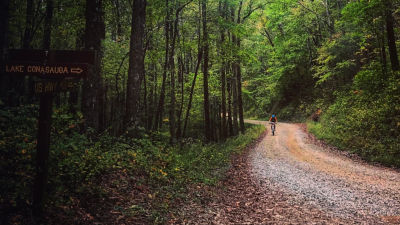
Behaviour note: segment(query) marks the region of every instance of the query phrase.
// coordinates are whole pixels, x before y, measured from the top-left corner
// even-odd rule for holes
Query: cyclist
[[[277,122],[277,118],[275,114],[272,114],[269,120],[269,122],[277,123],[275,122]]]
[[[269,120],[270,124],[271,124],[271,128],[272,134],[273,135],[275,134],[276,126],[275,126],[277,122],[277,118],[275,114],[272,114]]]

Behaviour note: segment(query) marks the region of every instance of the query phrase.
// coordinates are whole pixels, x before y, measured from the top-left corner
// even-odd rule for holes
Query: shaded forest
[[[400,166],[400,84],[398,51],[400,22],[399,0],[362,0],[356,1],[334,0],[211,0],[2,0],[0,41],[1,49],[0,103],[1,197],[0,202],[5,224],[11,221],[23,224],[30,220],[31,188],[35,174],[36,133],[40,94],[34,92],[35,82],[42,81],[39,77],[6,75],[4,67],[9,49],[25,49],[95,51],[95,61],[89,67],[87,77],[77,81],[76,87],[60,92],[50,94],[53,102],[47,200],[45,207],[50,223],[71,223],[84,220],[89,224],[103,212],[118,205],[127,222],[165,223],[176,200],[184,198],[185,188],[193,184],[211,184],[217,181],[229,163],[230,154],[239,152],[261,134],[264,127],[245,125],[244,118],[266,119],[275,112],[280,120],[306,122],[310,133],[341,149],[354,152],[371,161],[391,166]],[[140,191],[128,206],[111,200],[116,191],[113,182],[124,180],[120,176],[130,179],[126,185]],[[117,215],[108,217],[109,221],[115,221]],[[104,207],[91,207],[102,203]]]

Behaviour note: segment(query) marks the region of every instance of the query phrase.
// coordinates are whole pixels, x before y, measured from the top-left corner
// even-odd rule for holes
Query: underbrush
[[[109,211],[120,211],[131,217],[144,217],[153,223],[163,223],[169,210],[174,206],[171,202],[175,199],[184,198],[187,185],[197,183],[212,185],[221,177],[229,166],[231,154],[240,152],[247,145],[259,136],[264,130],[264,126],[250,126],[245,134],[230,138],[224,143],[203,144],[199,139],[189,138],[185,139],[182,145],[172,146],[168,144],[169,137],[163,132],[147,132],[143,129],[131,129],[119,137],[112,137],[105,133],[96,135],[91,129],[82,134],[83,120],[81,115],[71,115],[62,110],[56,110],[53,115],[49,167],[49,174],[46,209],[49,213],[48,220],[66,224],[76,222],[91,224],[95,220],[96,214],[109,213]],[[27,224],[31,222],[30,208],[32,203],[31,198],[31,191],[35,172],[34,167],[36,149],[37,105],[26,105],[18,108],[11,108],[0,110],[0,149],[1,153],[0,164],[0,180],[1,192],[0,205],[3,219],[2,223]],[[121,183],[128,183],[129,179],[135,181],[130,188],[144,186],[148,193],[147,206],[137,204],[131,205],[127,208],[112,206],[107,209],[101,209],[99,201],[107,201],[113,198],[114,193],[104,186],[110,183],[117,186],[116,190],[119,191]],[[126,214],[125,211],[134,209],[133,214]],[[88,221],[83,222],[79,219],[85,216]],[[116,180],[103,180],[109,176]]]
[[[365,159],[372,162],[377,162],[389,166],[400,167],[400,79],[392,77],[386,79],[372,78],[369,76],[377,76],[377,70],[370,70],[366,69],[358,73],[355,78],[352,90],[339,92],[338,91],[336,100],[321,116],[320,122],[308,122],[308,129],[319,138],[344,150],[350,151],[358,154]]]

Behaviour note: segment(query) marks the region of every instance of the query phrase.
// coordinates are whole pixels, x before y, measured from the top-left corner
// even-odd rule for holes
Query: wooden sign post
[[[37,141],[36,174],[33,190],[33,213],[36,218],[41,218],[43,209],[44,199],[47,182],[51,126],[51,122],[53,99],[53,92],[67,91],[77,86],[75,78],[81,78],[87,75],[88,71],[88,64],[94,64],[95,59],[95,55],[93,51],[66,51],[30,50],[8,50],[6,56],[6,60],[1,69],[3,73],[16,76],[20,75],[35,76],[43,79],[35,84],[35,93],[40,95],[39,124],[38,122]]]

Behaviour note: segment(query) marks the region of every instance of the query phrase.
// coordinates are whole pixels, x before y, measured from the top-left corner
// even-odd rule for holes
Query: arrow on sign
[[[71,73],[79,74],[83,72],[84,71],[80,68],[71,68]]]

